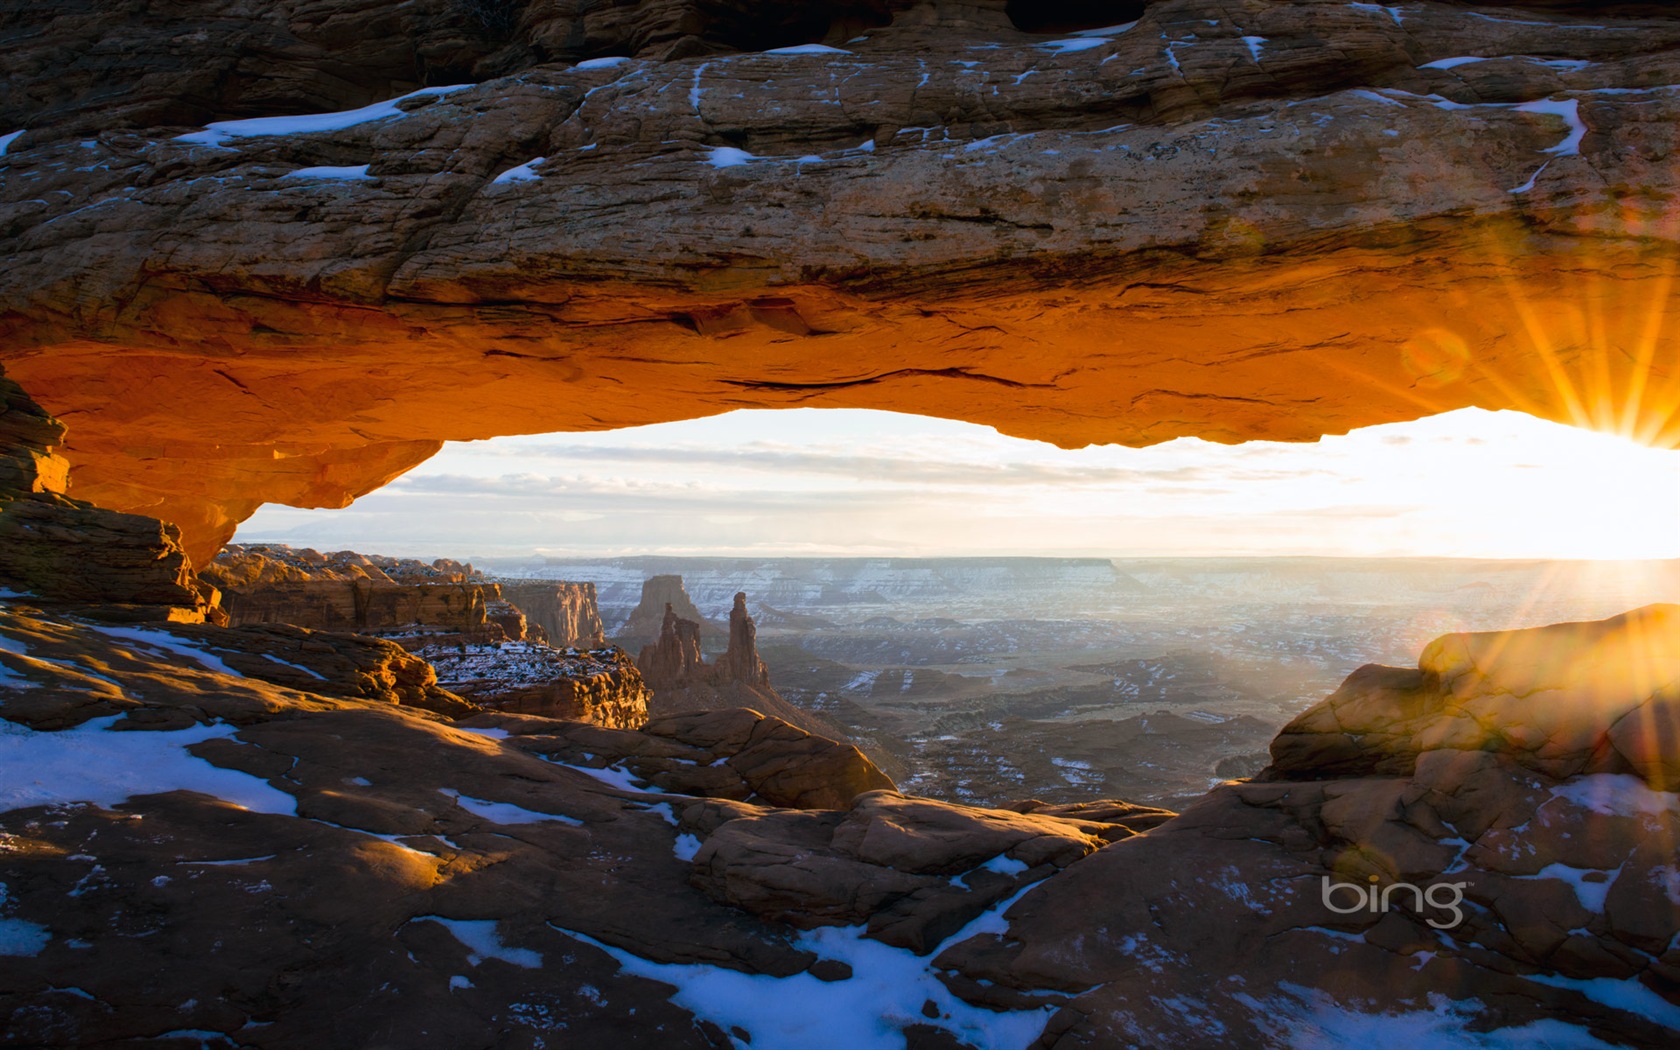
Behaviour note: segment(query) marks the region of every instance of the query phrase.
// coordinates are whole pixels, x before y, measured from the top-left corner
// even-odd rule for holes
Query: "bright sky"
[[[966,423],[860,410],[741,411],[718,417],[601,433],[515,437],[450,445],[432,460],[345,510],[307,511],[268,505],[240,529],[237,539],[391,554],[463,557],[531,552],[578,556],[641,554],[762,555],[1085,555],[1108,556],[1283,554],[1503,557],[1663,558],[1680,556],[1680,455],[1514,413],[1464,410],[1410,423],[1372,427],[1312,444],[1254,443],[1231,447],[1187,438],[1141,450],[1101,445],[1071,452]]]

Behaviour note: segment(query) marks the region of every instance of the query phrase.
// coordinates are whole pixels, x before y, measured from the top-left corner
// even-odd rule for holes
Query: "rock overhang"
[[[1676,266],[1674,205],[1680,20],[1626,7],[1595,18],[1444,5],[1166,2],[1149,4],[1135,25],[1031,35],[1000,22],[998,5],[929,5],[831,50],[537,64],[475,86],[423,91],[359,121],[108,130],[76,142],[31,131],[0,157],[9,269],[0,278],[0,367],[67,423],[77,496],[174,521],[202,562],[260,502],[339,507],[425,459],[445,440],[635,425],[753,407],[865,407],[965,419],[1059,443],[1302,439],[1474,405],[1624,431],[1658,445],[1680,444],[1668,312]]]

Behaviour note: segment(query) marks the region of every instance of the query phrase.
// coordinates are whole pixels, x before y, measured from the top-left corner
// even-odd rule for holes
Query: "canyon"
[[[1033,705],[1013,717],[942,663],[995,628],[942,616],[835,623],[723,570],[685,607],[682,581],[489,577],[466,563],[225,546],[262,503],[344,507],[458,439],[630,426],[754,407],[865,407],[956,417],[1054,443],[1301,440],[1474,404],[1680,445],[1672,333],[1680,16],[1650,3],[1196,0],[1028,5],[989,0],[483,2],[282,1],[258,8],[191,0],[170,9],[0,3],[8,67],[0,88],[0,752],[0,1046],[859,1047],[1530,1045],[1668,1047],[1680,1029],[1680,606],[1661,602],[1527,630],[1445,630],[1417,641],[1415,667],[1372,661],[1308,697],[1284,696],[1203,654],[1081,653],[1080,622],[1038,615],[1011,645],[1062,646]],[[1082,756],[1054,797],[1012,797],[964,767],[980,728],[1028,741],[1044,721],[1081,716],[1094,687],[1153,700],[1166,674],[1254,720],[1171,726],[1175,738],[1211,727],[1227,778],[1194,764],[1136,778],[1151,797],[1114,797]],[[1204,576],[1098,559],[985,570],[1071,583]],[[858,598],[874,570],[841,565],[782,581]],[[1109,721],[1089,750],[1119,753],[1149,726]],[[964,584],[926,565],[913,586],[959,594]],[[639,654],[608,645],[609,596]],[[962,711],[916,711],[917,678]],[[903,756],[869,754],[885,738],[915,743]]]

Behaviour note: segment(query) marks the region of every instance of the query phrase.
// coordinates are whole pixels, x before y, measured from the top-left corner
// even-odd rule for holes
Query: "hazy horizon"
[[[616,431],[511,437],[449,445],[436,457],[342,511],[264,507],[240,528],[233,542],[280,542],[302,547],[433,558],[800,557],[1036,557],[1161,558],[1293,557],[1631,561],[1680,558],[1680,455],[1515,413],[1470,409],[1303,443],[1252,442],[1232,447],[1186,438],[1142,449],[1108,445],[1066,450],[956,421],[860,410],[756,410]]]

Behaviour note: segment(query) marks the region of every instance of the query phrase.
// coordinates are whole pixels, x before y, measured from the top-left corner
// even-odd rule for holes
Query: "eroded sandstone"
[[[1678,439],[1667,314],[1674,269],[1675,17],[1652,7],[1619,5],[1583,16],[1431,2],[1404,5],[1166,0],[1141,5],[1133,28],[1080,37],[1056,19],[1023,33],[996,0],[872,8],[886,21],[822,52],[764,53],[708,17],[665,22],[652,5],[526,10],[501,56],[434,67],[482,84],[415,95],[337,130],[201,129],[169,121],[272,113],[310,98],[351,106],[408,86],[382,73],[325,92],[317,61],[289,44],[277,51],[279,94],[180,106],[157,96],[203,98],[183,80],[116,75],[92,136],[87,98],[71,91],[4,154],[0,350],[8,371],[49,411],[78,413],[67,454],[86,499],[174,522],[201,563],[261,501],[337,507],[419,463],[445,440],[638,424],[757,406],[848,406],[953,416],[1056,442],[1299,439],[1471,405],[1515,409],[1673,445]],[[204,48],[217,56],[243,47],[256,17],[206,23]],[[345,0],[343,27],[383,25],[365,5]],[[746,24],[774,24],[772,5],[742,4]],[[613,46],[635,58],[572,65]],[[283,5],[262,26],[304,17]],[[112,39],[152,39],[119,24]]]

